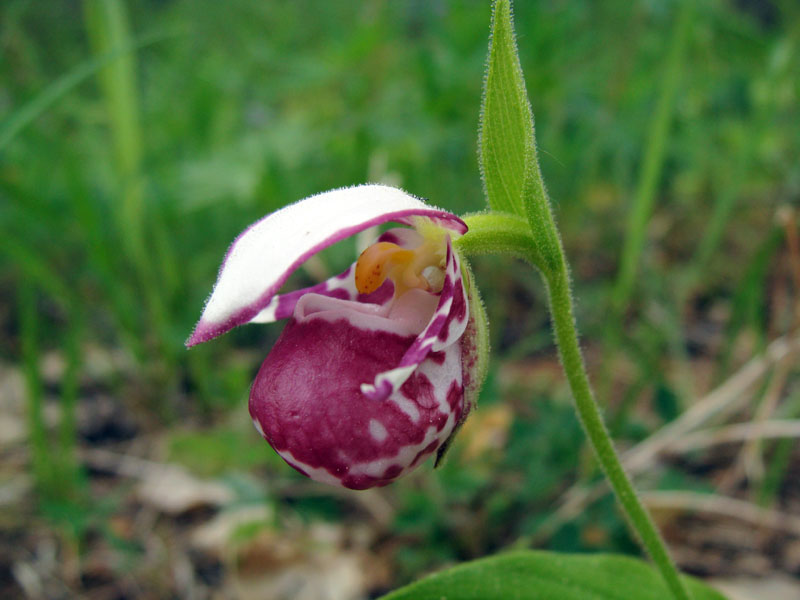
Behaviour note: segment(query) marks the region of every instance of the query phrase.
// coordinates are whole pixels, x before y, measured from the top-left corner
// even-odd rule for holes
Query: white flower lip
[[[370,227],[391,221],[411,225],[413,217],[426,217],[457,235],[465,233],[467,228],[463,221],[451,213],[432,207],[403,190],[383,185],[368,184],[333,190],[309,197],[266,216],[249,227],[232,243],[221,266],[216,284],[199,321],[186,343],[188,347],[207,341],[249,321],[265,308],[294,270],[314,254],[335,243]]]

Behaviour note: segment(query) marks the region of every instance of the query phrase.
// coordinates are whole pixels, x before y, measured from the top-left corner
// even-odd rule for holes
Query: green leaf
[[[521,551],[469,562],[433,575],[384,596],[383,600],[629,600],[662,600],[671,596],[657,571],[643,561],[625,556],[602,554],[574,555],[537,551]],[[684,577],[694,600],[725,600],[723,595],[697,580]]]
[[[495,211],[508,212],[527,218],[531,229],[533,245],[540,261],[536,264],[546,274],[558,271],[562,266],[563,260],[560,241],[539,166],[535,141],[533,114],[528,98],[515,40],[510,0],[496,0],[494,4],[487,71],[485,80],[479,139],[479,160],[485,191],[490,208]]]
[[[514,213],[524,217],[523,192],[527,160],[535,160],[535,147],[532,111],[528,100],[516,45],[511,14],[510,0],[497,0],[494,5],[486,76],[484,85],[479,138],[479,160],[485,191],[489,205],[494,210]]]

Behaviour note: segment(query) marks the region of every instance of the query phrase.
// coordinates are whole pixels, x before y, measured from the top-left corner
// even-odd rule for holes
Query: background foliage
[[[279,535],[303,545],[320,522],[345,532],[335,548],[371,553],[385,572],[363,588],[377,594],[445,564],[529,544],[556,550],[637,552],[607,494],[577,513],[558,516],[559,498],[573,483],[597,477],[557,367],[538,276],[511,261],[486,258],[474,264],[492,324],[493,367],[479,407],[443,469],[422,471],[374,495],[341,494],[300,480],[252,433],[244,409],[249,382],[280,327],[248,327],[189,353],[181,345],[198,316],[226,247],[245,225],[279,206],[322,190],[371,180],[397,184],[455,213],[480,210],[484,201],[477,161],[477,126],[489,20],[488,1],[248,2],[131,1],[43,2],[8,0],[0,6],[0,390],[5,517],[1,517],[0,584],[19,594],[27,564],[50,595],[144,589],[155,595],[184,592],[175,565],[186,555],[193,589],[212,589],[245,579],[257,541]],[[717,0],[698,4],[687,23],[683,53],[671,67],[681,3],[655,0],[638,2],[519,2],[515,14],[521,59],[536,120],[539,157],[570,260],[586,353],[616,437],[624,447],[645,439],[731,376],[771,340],[796,330],[799,275],[795,209],[800,191],[800,9],[791,1]],[[749,448],[763,472],[742,474],[741,443],[660,460],[639,482],[649,490],[720,492],[763,507],[793,512],[800,502],[791,474],[797,465],[791,438]],[[122,457],[179,465],[194,477],[213,478],[229,492],[219,503],[204,497],[178,516],[148,502],[137,482],[147,478]],[[733,420],[746,422],[755,415],[792,419],[800,412],[795,361],[767,371]],[[268,508],[220,552],[198,551],[184,539],[199,522],[244,506]],[[725,560],[698,563],[691,552],[718,542],[710,525],[707,540],[686,540],[679,521],[664,516],[685,567],[702,575],[725,573]],[[779,550],[792,541],[778,536],[753,549],[763,569],[800,572]],[[347,264],[353,248],[336,248],[296,276],[311,282]],[[627,239],[641,239],[629,292],[620,300],[618,271]],[[652,207],[640,220],[629,218],[643,194]],[[674,80],[674,97],[661,117],[658,109],[669,90],[664,78]],[[59,559],[50,571],[44,567],[48,546]],[[659,168],[649,176],[645,157],[655,154]],[[366,541],[357,542],[358,527],[367,523]],[[154,538],[171,550],[153,549]]]

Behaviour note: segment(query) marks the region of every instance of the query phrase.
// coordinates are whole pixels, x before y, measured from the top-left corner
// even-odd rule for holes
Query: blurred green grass
[[[241,1],[38,2],[7,0],[0,7],[0,132],[5,132],[0,158],[0,358],[25,365],[31,413],[30,428],[40,500],[56,504],[66,498],[88,508],[95,503],[74,463],[67,478],[51,474],[75,459],[75,418],[82,347],[89,343],[124,349],[136,364],[133,372],[110,383],[111,390],[157,430],[182,421],[213,428],[229,413],[242,410],[249,379],[279,328],[249,327],[187,353],[182,346],[200,312],[226,247],[244,226],[278,207],[321,190],[375,180],[392,182],[457,214],[483,209],[476,150],[478,111],[487,43],[488,1],[257,2]],[[694,9],[662,145],[661,170],[652,177],[652,208],[638,225],[639,257],[622,306],[614,306],[613,293],[634,200],[640,182],[679,3],[675,1],[517,3],[515,14],[521,57],[536,122],[542,168],[573,269],[578,314],[591,368],[606,363],[610,407],[616,434],[633,441],[672,417],[748,355],[792,327],[792,306],[778,302],[788,285],[783,227],[775,218],[780,208],[796,208],[800,190],[800,9],[791,1],[702,2]],[[576,475],[582,437],[558,386],[533,401],[497,385],[482,395],[488,407],[503,393],[517,411],[504,456],[490,470],[465,473],[459,460],[402,491],[396,531],[418,541],[401,552],[401,580],[449,559],[480,555],[535,531],[538,519]],[[492,323],[494,378],[509,364],[553,359],[542,291],[536,275],[511,262],[488,258],[475,264]],[[50,436],[42,419],[41,356],[54,349],[68,357],[69,371],[59,385],[62,410],[59,437]],[[633,549],[609,502],[562,528],[550,544],[568,550],[587,547],[580,523],[601,523],[609,529],[599,546]],[[249,447],[218,458],[221,470],[263,468],[280,474],[282,467],[259,461]],[[481,512],[486,530],[460,538],[458,502]],[[610,309],[619,311],[618,341],[607,355],[602,343]],[[178,455],[191,455],[203,436],[178,434]],[[324,255],[331,272],[348,262],[349,247]],[[655,421],[627,415],[643,400],[651,403]],[[698,382],[696,363],[711,364],[710,382]],[[211,439],[227,445],[225,425]]]

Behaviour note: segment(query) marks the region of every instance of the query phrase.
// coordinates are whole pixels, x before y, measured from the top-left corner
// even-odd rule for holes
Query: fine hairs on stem
[[[516,44],[510,0],[496,0],[493,5],[492,24],[479,134],[479,156],[484,185],[489,205],[495,211],[511,212],[527,220],[528,232],[521,231],[517,221],[498,219],[496,214],[475,217],[469,224],[485,226],[478,236],[482,242],[474,244],[480,252],[508,253],[524,257],[539,269],[547,287],[549,307],[560,358],[574,399],[577,414],[595,453],[632,527],[676,600],[689,600],[689,593],[652,519],[637,495],[618,457],[592,391],[579,345],[579,338],[574,318],[568,267],[538,162],[532,110],[528,98]],[[503,234],[503,221],[508,221],[510,233]],[[690,19],[686,8],[682,21]]]

